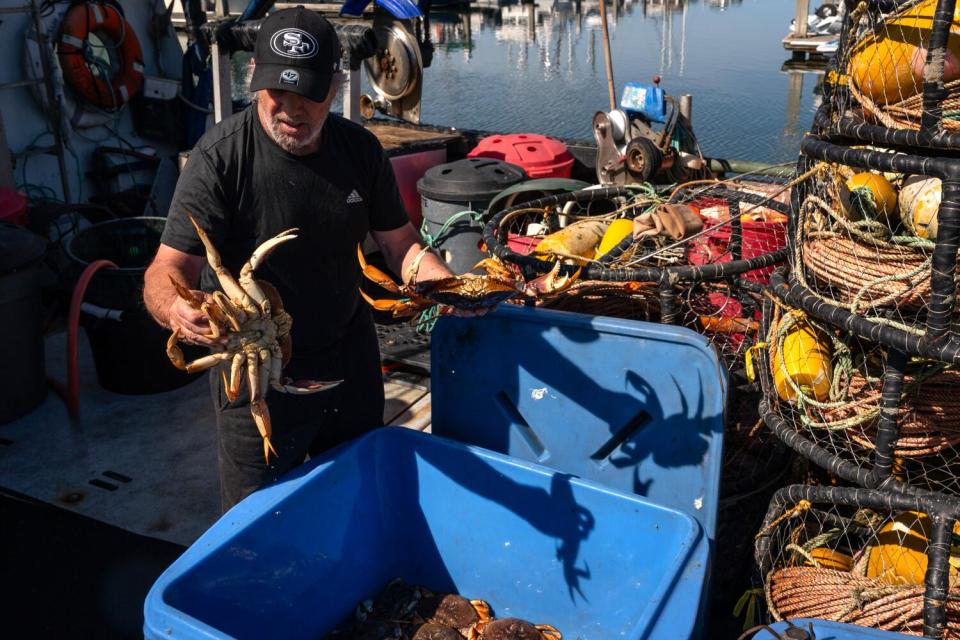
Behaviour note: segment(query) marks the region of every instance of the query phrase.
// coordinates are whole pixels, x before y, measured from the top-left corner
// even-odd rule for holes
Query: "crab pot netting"
[[[960,146],[960,111],[960,14],[956,13],[955,0],[848,0],[838,51],[833,61],[826,117],[818,123],[838,127],[861,138],[884,137],[891,143],[953,148]],[[923,135],[908,137],[914,131],[921,131]]]
[[[562,274],[578,274],[575,283],[561,294],[545,296],[538,304],[550,308],[688,326],[710,337],[730,365],[742,359],[742,354],[757,333],[759,314],[759,291],[771,268],[783,260],[787,207],[783,185],[758,183],[748,187],[710,184],[676,190],[672,195],[659,193],[650,188],[606,188],[572,192],[524,203],[493,215],[484,228],[484,240],[490,252],[503,261],[519,268],[528,279],[548,273],[563,261]],[[574,255],[554,245],[550,254],[542,242],[557,232],[583,222],[596,223],[604,236],[616,219],[627,223],[626,236],[598,257],[594,249]],[[682,240],[652,233],[636,240],[629,222],[664,205],[687,204],[704,226]]]
[[[820,618],[913,635],[952,638],[960,637],[960,583],[956,574],[960,549],[951,545],[956,533],[955,506],[937,504],[914,497],[863,489],[793,485],[776,492],[755,539],[755,559],[763,585],[763,596],[770,619]]]
[[[871,487],[891,485],[960,496],[960,371],[952,365],[913,356],[844,331],[770,296],[764,306],[762,329],[763,342],[756,361],[764,393],[761,413],[768,426],[790,447],[848,481]]]
[[[923,158],[900,153],[845,147],[809,135],[803,142],[799,167],[800,179],[793,193],[789,257],[794,282],[805,295],[801,306],[808,310],[811,304],[824,307],[816,314],[832,323],[846,325],[848,316],[856,316],[854,330],[881,342],[940,359],[952,360],[957,349],[945,347],[955,312],[957,242],[960,237],[960,162],[946,159]]]

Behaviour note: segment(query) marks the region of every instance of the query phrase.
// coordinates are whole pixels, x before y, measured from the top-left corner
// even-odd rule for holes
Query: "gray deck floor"
[[[52,391],[36,410],[22,419],[0,426],[0,436],[11,443],[0,447],[0,487],[141,534],[188,546],[220,516],[214,419],[206,375],[178,390],[158,394],[134,396],[111,393],[98,387],[88,343],[80,332],[81,419],[72,425],[63,401]],[[430,404],[426,387],[407,381],[387,382],[385,421],[423,430],[429,428]],[[46,342],[47,374],[65,382],[65,333],[51,335]]]

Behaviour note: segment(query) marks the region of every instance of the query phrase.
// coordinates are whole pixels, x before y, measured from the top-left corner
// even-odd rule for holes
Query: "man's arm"
[[[187,289],[191,290],[197,300],[202,301],[206,295],[197,290],[201,271],[205,263],[204,257],[191,255],[161,243],[155,258],[145,273],[144,299],[147,310],[158,323],[173,330],[180,329],[180,340],[189,343],[215,346],[219,342],[205,337],[210,330],[208,321],[203,313],[191,306],[179,296],[170,279],[174,279]]]
[[[408,269],[424,246],[418,233],[412,224],[408,223],[398,228],[388,231],[372,231],[371,233],[383,253],[389,267],[405,282],[408,278]],[[442,278],[454,275],[443,261],[435,253],[428,252],[422,257],[415,274],[415,281],[422,281]]]

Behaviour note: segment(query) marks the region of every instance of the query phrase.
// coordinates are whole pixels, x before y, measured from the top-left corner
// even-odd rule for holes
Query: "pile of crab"
[[[387,585],[375,599],[363,601],[357,606],[353,618],[326,636],[327,640],[381,640],[385,639],[418,640],[562,640],[561,632],[549,625],[536,625],[518,618],[494,619],[489,605],[481,600],[470,600],[460,595],[432,592],[423,587],[409,584],[397,577]]]

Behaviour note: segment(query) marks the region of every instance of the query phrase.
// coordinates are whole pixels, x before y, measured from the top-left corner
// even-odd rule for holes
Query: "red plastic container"
[[[422,178],[428,169],[446,162],[447,154],[445,149],[437,149],[395,156],[390,158],[402,200],[406,208],[412,224],[419,229],[422,220],[421,197],[417,190],[417,181]]]
[[[27,213],[27,198],[22,194],[8,188],[0,187],[0,221],[4,221],[23,226],[27,224],[28,220]]]
[[[486,157],[502,160],[522,167],[530,178],[570,178],[574,159],[566,145],[557,139],[539,134],[525,133],[489,136],[481,140],[475,148],[468,153],[468,157]]]
[[[712,207],[720,207],[723,211],[720,219],[705,218],[705,228],[720,226],[715,231],[706,233],[692,242],[688,250],[687,260],[692,264],[699,265],[730,261],[729,245],[731,234],[730,224],[725,222],[730,218],[724,201],[709,199],[708,203],[697,201],[698,208],[702,210]],[[741,247],[741,258],[748,259],[763,255],[786,246],[786,222],[747,219],[744,215],[741,219],[742,236]],[[742,276],[747,280],[767,284],[774,267],[766,267],[747,272]]]

